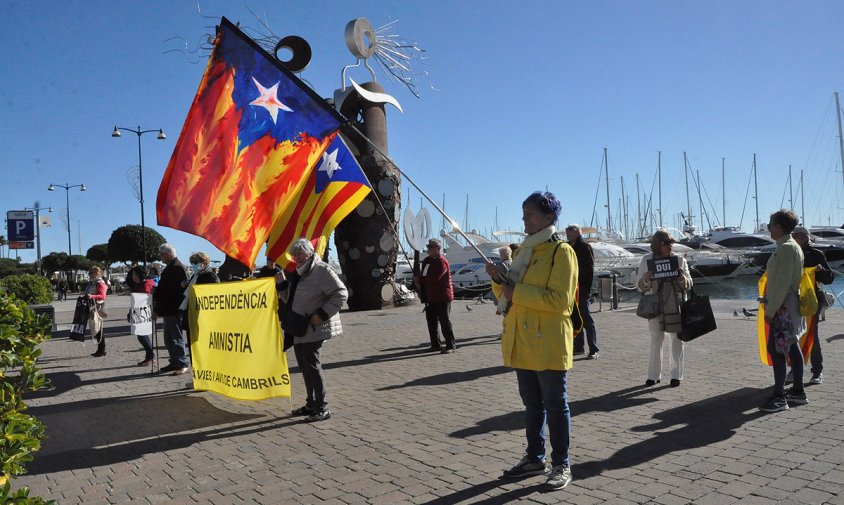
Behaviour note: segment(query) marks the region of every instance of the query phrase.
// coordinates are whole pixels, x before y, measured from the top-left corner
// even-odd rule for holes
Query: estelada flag
[[[757,339],[760,358],[761,362],[766,365],[772,366],[772,360],[767,348],[768,335],[770,328],[765,318],[766,311],[766,305],[760,302],[757,314]],[[805,317],[805,330],[799,340],[799,346],[803,355],[804,364],[808,362],[814,342],[815,335],[817,331],[817,314]],[[806,289],[805,286],[815,286],[815,279],[816,267],[808,267],[803,269],[801,284],[801,290]],[[767,281],[767,273],[763,273],[758,282],[758,291],[760,299],[766,295]],[[790,362],[790,358],[786,356],[787,361]]]
[[[324,153],[316,168],[298,194],[295,205],[285,209],[269,236],[268,256],[285,269],[292,260],[288,251],[293,242],[300,238],[306,238],[318,242],[317,251],[322,255],[330,235],[336,227],[350,212],[356,208],[372,189],[361,168],[340,135],[338,134]]]
[[[157,223],[205,238],[228,255],[251,267],[283,210],[292,204],[312,169],[331,141],[334,133],[345,120],[320,97],[224,17],[217,31],[214,49],[159,189],[157,200]]]

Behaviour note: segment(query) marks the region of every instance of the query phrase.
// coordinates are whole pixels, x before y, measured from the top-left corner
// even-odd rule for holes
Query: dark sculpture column
[[[341,130],[373,188],[371,194],[335,229],[335,246],[349,292],[348,307],[353,311],[380,309],[393,304],[395,296],[395,268],[398,245],[396,234],[400,213],[401,193],[399,173],[364,139],[349,127]],[[355,91],[344,102],[340,112],[352,121],[354,125],[386,154],[388,149],[385,104],[368,102]],[[383,87],[375,81],[361,85],[368,91],[384,93]]]

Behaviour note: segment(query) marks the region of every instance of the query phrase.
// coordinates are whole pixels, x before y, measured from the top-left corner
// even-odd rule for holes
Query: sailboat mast
[[[659,203],[659,228],[662,229],[663,227],[663,218],[662,211],[663,207],[662,202],[662,191],[661,168],[661,151],[658,151],[658,181]]]
[[[469,196],[467,193],[466,198],[465,214],[464,223],[464,230],[468,232],[469,231],[468,220],[469,214],[468,216],[469,210]]]
[[[834,92],[835,101],[836,105],[836,115],[838,127],[839,137],[840,156],[841,160],[842,175],[844,178],[844,133],[842,133],[842,128],[841,109],[839,101],[839,96],[838,92]]]
[[[639,174],[636,173],[637,200],[637,225],[638,223],[637,232],[637,238],[642,235],[642,229],[644,228],[642,219],[641,206],[641,195],[639,178]]]
[[[793,197],[792,174],[792,166],[790,163],[788,171],[788,175],[789,195],[790,195],[789,202],[789,208],[793,210],[794,208]]]
[[[687,155],[685,150],[683,154],[684,158],[684,170],[685,184],[687,204],[687,210],[686,221],[692,218],[692,214],[691,210],[689,194],[688,173],[688,168]],[[688,224],[692,224],[691,222]]]
[[[754,233],[758,232],[760,227],[759,213],[758,194],[757,170],[756,159],[756,152],[753,155],[753,163],[754,185],[754,197],[755,201],[756,217],[755,228]]]
[[[441,230],[445,231],[445,216],[444,212],[442,213],[441,214]],[[442,196],[442,204],[441,208],[445,211],[445,193],[443,193]]]
[[[704,218],[704,209],[702,199],[701,190],[701,186],[699,170],[696,170],[697,180],[697,187],[699,199],[700,216],[701,224],[701,230],[705,229]]]
[[[722,226],[727,226],[726,217],[726,199],[725,194],[726,190],[725,179],[725,159],[726,158],[722,157],[722,218],[723,222]]]
[[[612,229],[611,211],[610,202],[610,191],[608,173],[608,159],[607,148],[604,148],[604,156],[605,178],[607,198],[607,234],[611,233]]]
[[[629,238],[628,220],[627,203],[625,197],[624,181],[623,176],[620,178],[621,186],[621,196],[623,216],[623,227],[625,235],[625,239]]]
[[[800,221],[805,225],[805,209],[804,192],[805,194],[803,183],[803,171],[801,168],[800,181],[801,206],[801,217]]]

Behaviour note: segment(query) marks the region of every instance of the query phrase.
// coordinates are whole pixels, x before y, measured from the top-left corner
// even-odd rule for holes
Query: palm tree
[[[0,258],[2,258],[3,257],[2,252],[2,247],[7,245],[8,243],[5,236],[1,235],[0,236]]]

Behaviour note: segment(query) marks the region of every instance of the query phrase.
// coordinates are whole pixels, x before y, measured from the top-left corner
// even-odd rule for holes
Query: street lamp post
[[[142,244],[144,267],[147,263],[146,235],[144,206],[143,185],[142,158],[141,153],[141,136],[146,133],[158,132],[157,139],[162,140],[166,139],[163,129],[153,130],[141,130],[140,126],[136,129],[117,127],[116,124],[112,133],[112,137],[121,137],[120,129],[122,130],[136,134],[138,138],[139,179],[139,195],[141,210]]]
[[[41,246],[40,217],[40,210],[44,210],[37,201],[33,208],[26,208],[23,210],[30,211],[35,211],[35,227],[36,233],[37,259],[38,269],[39,275],[43,275],[42,264]],[[52,212],[52,207],[47,208],[48,212]]]
[[[84,184],[70,185],[66,184],[64,185],[51,183],[48,188],[48,191],[54,191],[56,186],[66,190],[67,215],[68,235],[68,254],[69,258],[72,255],[71,250],[71,223],[70,219],[69,198],[69,190],[78,186],[82,192],[86,191]]]

